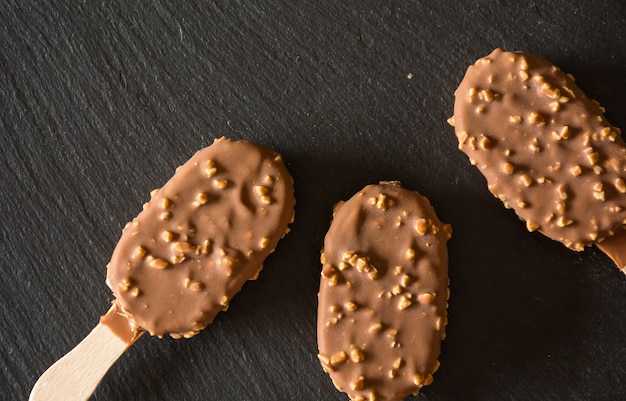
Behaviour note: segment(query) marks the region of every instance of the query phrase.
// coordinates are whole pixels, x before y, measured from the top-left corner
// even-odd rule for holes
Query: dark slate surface
[[[445,122],[452,112],[453,93],[468,64],[496,47],[537,52],[576,76],[581,87],[606,106],[609,120],[626,129],[626,7],[619,1],[570,2],[476,1],[466,5],[456,1],[248,2],[79,1],[0,2],[0,399],[24,400],[40,373],[79,342],[97,322],[112,298],[104,282],[106,265],[124,223],[136,215],[150,190],[162,184],[192,153],[222,135],[259,141],[282,152],[296,181],[298,204],[294,229],[268,261],[259,281],[248,283],[225,313],[193,340],[142,339],[116,363],[94,395],[93,400],[344,400],[317,363],[315,331],[320,250],[334,201],[347,198],[367,183],[393,179],[430,197],[441,218],[455,227],[450,247],[451,290],[448,332],[435,382],[415,400],[618,400],[626,397],[626,278],[595,248],[578,254],[536,233],[528,234],[521,222],[488,193],[483,178],[457,149],[453,131]]]

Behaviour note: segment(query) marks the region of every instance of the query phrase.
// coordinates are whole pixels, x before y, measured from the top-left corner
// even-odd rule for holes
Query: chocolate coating
[[[577,251],[602,240],[620,230],[626,219],[626,150],[618,128],[611,126],[604,116],[604,109],[596,102],[588,98],[576,85],[573,78],[549,62],[533,54],[509,52],[498,49],[469,67],[464,78],[455,93],[454,116],[451,122],[455,127],[460,149],[468,155],[471,163],[477,166],[487,179],[489,190],[509,207],[513,208],[531,231],[537,230]]]
[[[279,154],[256,143],[219,138],[210,146],[199,151],[188,161],[177,169],[175,174],[161,189],[155,190],[142,212],[125,227],[108,266],[107,283],[113,292],[121,309],[137,330],[145,330],[158,337],[169,333],[175,338],[192,336],[211,322],[219,311],[226,309],[232,296],[239,291],[246,280],[255,278],[261,269],[264,260],[287,230],[294,214],[293,182]]]
[[[445,335],[446,314],[448,294],[448,263],[446,243],[451,234],[451,227],[440,222],[427,199],[415,192],[402,188],[398,182],[381,182],[381,185],[370,185],[336,208],[334,218],[324,240],[317,326],[320,361],[324,370],[329,373],[335,386],[349,395],[352,400],[400,400],[432,382],[432,375],[439,366],[440,343]]]

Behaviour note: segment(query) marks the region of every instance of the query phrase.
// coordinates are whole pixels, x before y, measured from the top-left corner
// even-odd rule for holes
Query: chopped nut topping
[[[529,187],[532,183],[533,181],[531,177],[525,174],[522,174],[520,177],[520,181],[527,187]]]
[[[460,146],[464,144],[468,138],[469,136],[467,132],[462,131],[457,133],[456,134]]]
[[[403,362],[402,358],[400,357],[396,359],[395,359],[393,363],[393,367],[397,369],[398,369],[402,366]]]
[[[345,261],[347,261],[351,259],[355,254],[355,252],[351,251],[344,251],[342,255],[342,259]]]
[[[450,126],[454,127],[455,123],[454,122],[454,116],[453,116],[449,118],[448,118],[447,122]]]
[[[135,250],[132,257],[134,260],[138,260],[143,258],[146,254],[146,250],[142,246],[138,246]]]
[[[169,264],[166,260],[160,259],[157,258],[150,261],[149,264],[152,267],[158,269],[163,269],[167,268]]]
[[[332,366],[336,366],[341,364],[347,361],[347,354],[343,351],[341,351],[334,354],[330,357],[330,365]]]
[[[189,288],[193,291],[198,292],[203,290],[204,288],[204,284],[200,282],[195,281],[190,283]]]
[[[533,221],[531,220],[527,220],[526,223],[527,230],[530,232],[536,231],[539,227],[539,225]]]
[[[393,287],[391,291],[393,295],[399,295],[402,291],[402,287],[399,285],[397,285]]]
[[[229,184],[228,180],[222,179],[214,179],[213,182],[213,186],[218,189],[225,189]]]
[[[262,186],[258,185],[260,186],[254,186],[254,190],[257,195],[262,196],[267,195],[269,192],[269,188]]]
[[[409,298],[405,297],[401,297],[399,303],[398,302],[398,307],[400,310],[404,310],[410,307],[412,303],[412,302]]]
[[[423,235],[427,234],[426,233],[428,228],[428,224],[427,219],[423,218],[418,218],[420,219],[417,219],[415,224],[415,228],[418,234]]]
[[[260,197],[262,203],[266,205],[270,205],[272,202],[270,196],[265,195]]]
[[[259,246],[263,249],[264,249],[268,246],[269,242],[269,238],[268,237],[264,237],[260,239]]]
[[[213,160],[209,159],[208,161],[207,159],[206,165],[205,172],[209,178],[213,177],[217,173],[217,169]]]
[[[351,390],[356,391],[360,390],[364,388],[364,383],[365,379],[364,376],[360,376],[357,380],[351,382],[350,385]]]
[[[175,242],[173,245],[173,249],[177,252],[182,253],[192,253],[196,251],[196,247],[192,244],[188,242],[180,241],[179,242]]]
[[[369,199],[369,203],[373,206],[375,206],[379,209],[385,211],[391,206],[393,205],[393,201],[392,200],[387,198],[387,196],[383,194],[379,194],[378,197],[374,198],[374,197]]]
[[[483,136],[480,141],[480,147],[484,150],[488,150],[492,148],[492,144],[489,138],[485,136]]]
[[[410,260],[414,260],[415,256],[415,250],[412,248],[408,248],[406,251],[406,258]]]
[[[430,304],[434,301],[435,297],[435,294],[431,293],[423,293],[418,295],[418,301],[422,304]]]
[[[554,112],[555,112],[559,111],[561,106],[559,102],[558,101],[554,101],[549,104],[550,109]]]
[[[356,267],[358,271],[362,272],[363,271],[367,268],[368,264],[368,260],[364,257],[357,257],[355,260],[355,267]]]
[[[552,99],[558,99],[561,97],[561,93],[559,88],[555,88],[551,85],[548,83],[544,83],[541,87],[540,92],[544,95]]]
[[[579,176],[582,172],[582,170],[580,166],[576,165],[577,166],[573,166],[570,170],[571,174],[575,176]]]
[[[199,193],[196,198],[197,202],[201,205],[206,204],[208,201],[208,195],[205,193]]]
[[[172,264],[177,264],[181,263],[185,260],[185,256],[183,255],[174,255],[171,259]]]
[[[317,354],[318,358],[323,368],[326,372],[331,372],[335,370],[331,367],[330,359],[328,356],[321,354]]]
[[[622,178],[617,178],[614,184],[616,189],[621,193],[626,193],[626,184]]]
[[[208,240],[204,240],[201,246],[199,247],[199,252],[204,255],[208,255],[211,243],[210,240],[206,239]],[[198,249],[196,249],[196,253],[198,250]]]
[[[131,287],[132,285],[132,281],[130,277],[125,277],[119,284],[120,288],[124,291],[128,291]]]
[[[574,220],[564,217],[565,216],[561,216],[557,221],[556,225],[557,224],[560,227],[565,227],[572,224]]]
[[[533,153],[537,153],[541,151],[541,149],[538,143],[538,142],[537,138],[533,138],[530,145],[529,144],[529,148]]]
[[[378,332],[382,330],[382,324],[380,323],[374,323],[368,330],[368,332],[373,333]]]
[[[597,163],[599,160],[599,155],[597,152],[593,152],[589,154],[587,154],[587,158],[589,162],[593,165]]]
[[[424,385],[424,378],[421,374],[417,373],[416,372],[413,376],[413,382],[416,386],[420,386],[420,387]]]
[[[169,199],[164,197],[161,201],[161,208],[163,209],[167,209],[172,206],[172,201]]]
[[[502,166],[502,172],[506,174],[510,175],[514,173],[514,167],[511,163],[507,162],[505,162]]]
[[[469,140],[469,146],[471,150],[475,150],[477,149],[476,142],[476,138],[474,137],[470,137]]]
[[[538,113],[532,112],[531,114],[530,112],[528,119],[529,123],[538,125],[544,123],[544,118],[540,115]]]
[[[171,212],[164,212],[160,214],[160,219],[163,220],[168,220],[171,216]]]
[[[174,237],[174,235],[173,233],[168,231],[164,231],[163,233],[162,231],[161,238],[167,243],[168,243],[172,241]]]
[[[491,103],[494,99],[494,96],[491,90],[489,89],[483,89],[485,90],[481,90],[478,95],[480,99],[481,99],[489,103],[490,101]]]
[[[570,131],[568,126],[563,126],[559,132],[553,132],[553,133],[557,138],[559,140],[564,139],[568,139],[570,135]]]
[[[345,308],[350,311],[355,311],[357,309],[357,305],[353,302],[348,302],[345,304]]]
[[[603,191],[599,191],[601,192],[594,192],[594,199],[595,197],[598,201],[599,200],[605,201],[605,192]]]
[[[520,56],[520,69],[523,71],[527,71],[529,68],[528,62],[527,62],[526,58],[522,56],[521,58]]]
[[[350,354],[350,358],[353,362],[358,363],[362,362],[364,359],[364,354],[360,349],[356,348],[352,350]]]
[[[521,124],[522,120],[521,116],[517,115],[511,115],[509,118],[510,122],[514,124]]]

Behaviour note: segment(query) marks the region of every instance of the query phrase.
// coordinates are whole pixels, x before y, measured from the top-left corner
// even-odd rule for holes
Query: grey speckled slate
[[[150,190],[167,180],[176,166],[220,135],[255,140],[282,152],[296,182],[297,212],[293,230],[268,260],[259,280],[246,285],[225,313],[199,335],[189,340],[143,338],[116,363],[92,398],[96,400],[344,400],[317,363],[315,333],[320,250],[334,204],[369,183],[396,179],[430,197],[440,217],[455,227],[450,247],[451,294],[448,332],[435,381],[415,400],[616,400],[626,398],[626,278],[595,248],[576,254],[536,233],[528,234],[521,222],[488,193],[483,177],[456,148],[456,138],[445,120],[452,114],[453,94],[468,64],[497,47],[538,53],[576,76],[581,87],[605,106],[610,122],[626,128],[626,9],[622,1],[569,2],[477,1],[466,4],[455,1],[242,2],[234,1],[4,1],[0,5],[0,396],[1,400],[25,400],[39,374],[76,344],[95,326],[113,298],[104,283],[105,268],[124,223],[138,213]]]

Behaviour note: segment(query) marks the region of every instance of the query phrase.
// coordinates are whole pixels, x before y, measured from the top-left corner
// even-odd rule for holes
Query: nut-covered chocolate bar
[[[337,204],[332,223],[324,241],[318,315],[318,332],[319,360],[337,388],[349,395],[352,400],[400,400],[432,382],[434,373],[439,366],[440,342],[445,337],[446,314],[448,295],[448,274],[447,241],[451,235],[451,227],[440,222],[427,199],[415,192],[402,188],[398,182],[381,182],[380,185],[368,185],[346,202]]]
[[[469,67],[455,94],[454,115],[450,122],[455,128],[460,148],[486,177],[489,190],[522,218],[530,232],[536,230],[578,252],[621,231],[626,219],[626,150],[618,128],[611,125],[604,116],[604,109],[595,101],[590,99],[579,89],[571,75],[565,73],[551,63],[535,55],[498,49]]]
[[[227,308],[230,300],[248,279],[256,279],[264,260],[288,230],[288,224],[293,221],[294,209],[293,181],[279,154],[258,144],[247,141],[232,141],[222,137],[212,145],[199,151],[188,161],[177,169],[175,174],[163,187],[152,192],[150,201],[144,205],[144,210],[125,227],[108,266],[107,283],[116,297],[117,306],[137,330],[144,330],[158,336],[169,334],[176,338],[192,336],[211,322],[219,311]]]

